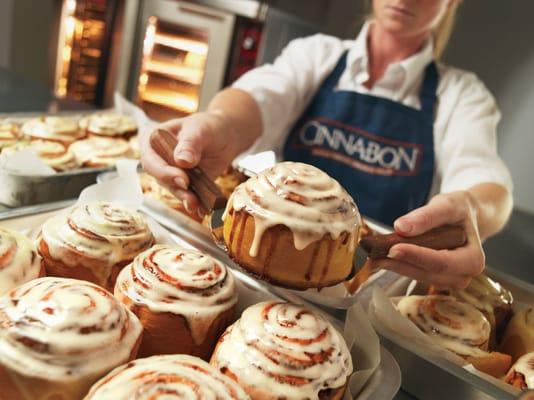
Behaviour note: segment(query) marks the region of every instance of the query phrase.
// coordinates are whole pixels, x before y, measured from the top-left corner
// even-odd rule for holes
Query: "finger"
[[[142,154],[141,159],[141,163],[144,171],[155,177],[159,181],[165,185],[173,189],[187,189],[189,182],[188,175],[182,170],[168,164],[151,148],[146,148]]]
[[[188,124],[183,126],[178,135],[178,143],[174,151],[174,159],[177,166],[188,169],[196,166],[200,161],[203,147],[202,144],[202,130],[193,124]]]
[[[430,274],[439,275],[454,275],[475,276],[480,274],[484,268],[484,254],[481,248],[474,244],[465,246],[452,250],[436,250],[422,247],[410,244],[397,244],[391,248],[388,257],[397,261],[407,263],[416,266]]]
[[[455,204],[451,198],[447,196],[436,196],[433,200],[426,205],[416,209],[399,218],[394,222],[394,226],[397,233],[406,236],[414,236],[428,231],[434,228],[447,224],[452,224],[460,222],[465,219],[465,209]]]
[[[164,184],[165,187],[177,198],[182,201],[184,207],[189,214],[194,215],[198,215],[202,212],[202,208],[198,199],[195,194],[187,190],[177,189]]]
[[[471,280],[471,277],[463,275],[437,275],[429,273],[411,264],[391,259],[383,259],[381,260],[377,260],[377,264],[382,268],[389,270],[423,283],[439,287],[458,288],[464,288],[468,286]]]

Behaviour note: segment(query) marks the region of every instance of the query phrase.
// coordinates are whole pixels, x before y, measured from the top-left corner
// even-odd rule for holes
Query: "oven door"
[[[161,120],[188,115],[196,111],[205,109],[212,98],[223,86],[235,21],[235,15],[184,1],[168,0],[147,0],[143,6],[136,65],[130,80],[130,95],[152,119]]]

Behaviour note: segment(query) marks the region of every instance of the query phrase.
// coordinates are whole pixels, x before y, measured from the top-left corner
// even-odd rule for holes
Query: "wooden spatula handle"
[[[463,246],[467,239],[465,231],[462,227],[454,226],[444,226],[432,230],[417,236],[409,237],[404,237],[394,233],[392,234],[368,236],[362,238],[359,244],[368,254],[369,258],[375,259],[387,257],[390,249],[393,245],[400,243],[407,243],[437,250],[452,249]]]
[[[184,169],[188,176],[190,181],[190,189],[196,194],[204,208],[208,211],[215,209],[224,207],[226,200],[220,189],[205,173],[200,167],[195,167],[190,169]],[[170,165],[175,165],[174,156],[174,150],[177,144],[176,137],[169,131],[162,129],[157,129],[150,135],[150,143],[153,149]]]

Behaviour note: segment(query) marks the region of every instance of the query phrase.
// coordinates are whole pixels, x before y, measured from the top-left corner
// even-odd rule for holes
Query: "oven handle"
[[[209,12],[208,10],[202,9],[196,7],[183,4],[179,4],[178,9],[184,13],[187,13],[217,21],[221,22],[224,21],[224,17],[219,14]]]

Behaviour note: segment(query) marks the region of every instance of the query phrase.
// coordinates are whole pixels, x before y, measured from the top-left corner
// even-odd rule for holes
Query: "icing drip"
[[[28,149],[32,151],[48,165],[56,171],[64,171],[74,169],[78,167],[78,163],[75,158],[73,153],[61,143],[47,140],[35,140],[26,143],[22,143],[5,150],[5,153],[10,153],[24,149]]]
[[[135,303],[146,305],[154,312],[170,312],[186,318],[196,344],[201,344],[204,340],[208,330],[218,315],[234,306],[237,301],[237,297],[233,275],[228,272],[227,268],[210,257],[197,251],[164,245],[156,245],[135,258],[132,264],[123,269],[119,275],[116,287],[124,293]]]
[[[325,319],[301,306],[270,301],[256,304],[246,309],[239,320],[226,331],[213,357],[219,368],[226,368],[241,379],[246,385],[272,393],[273,398],[298,399],[318,399],[319,392],[326,389],[336,389],[342,387],[353,370],[351,356],[342,336]]]
[[[32,242],[23,235],[15,231],[0,227],[0,296],[17,286],[38,277],[41,269],[40,258],[35,251]]]
[[[526,354],[519,358],[512,368],[511,370],[521,374],[524,378],[525,382],[527,388],[534,389],[534,352]]]
[[[436,343],[461,356],[482,356],[487,355],[487,348],[490,335],[490,324],[484,315],[472,305],[460,302],[450,296],[431,295],[433,296],[407,296],[400,300],[396,307],[400,313],[411,320],[420,330],[426,334]]]
[[[107,291],[89,282],[69,279],[48,277],[36,279],[17,288],[0,298],[0,362],[22,374],[58,381],[66,381],[104,373],[129,359],[132,351],[142,332],[140,321]]]
[[[347,232],[353,235],[361,224],[359,212],[353,200],[340,184],[318,168],[306,164],[291,162],[284,162],[276,165],[251,178],[237,187],[229,199],[223,220],[231,208],[237,211],[244,210],[254,217],[255,233],[252,245],[250,249],[250,256],[256,257],[262,237],[265,231],[273,226],[280,225],[286,226],[293,232],[295,249],[301,250],[313,242],[320,240],[324,235],[329,234],[333,240],[337,239],[341,233]],[[354,239],[350,237],[350,243],[354,243]]]
[[[85,400],[145,400],[168,399],[206,400],[217,399],[221,400],[240,399],[249,399],[245,392],[234,382],[222,374],[215,368],[199,358],[186,355],[167,355],[139,359],[117,368],[103,378],[93,386]]]
[[[87,129],[88,132],[99,135],[106,136],[115,136],[124,134],[130,132],[135,132],[137,129],[137,124],[131,117],[111,112],[106,112],[104,113],[97,113],[81,119],[79,124],[82,129]]]
[[[101,267],[92,271],[99,278],[100,284],[105,285],[110,275],[112,266],[118,263],[132,260],[136,255],[150,247],[153,243],[154,239],[147,224],[141,215],[133,210],[110,203],[99,202],[73,208],[68,214],[60,214],[47,220],[42,228],[41,236],[48,246],[52,258],[59,260],[66,265],[72,267],[79,265],[80,257],[98,260]]]
[[[72,151],[80,164],[85,165],[113,166],[119,158],[133,158],[132,150],[129,144],[126,140],[120,139],[100,137],[93,137],[91,138],[78,141],[70,146],[70,150]]]
[[[23,124],[21,129],[23,134],[32,138],[60,141],[67,143],[71,143],[83,137],[86,134],[78,129],[78,125],[76,120],[72,118],[60,117],[43,117],[29,120]]]

